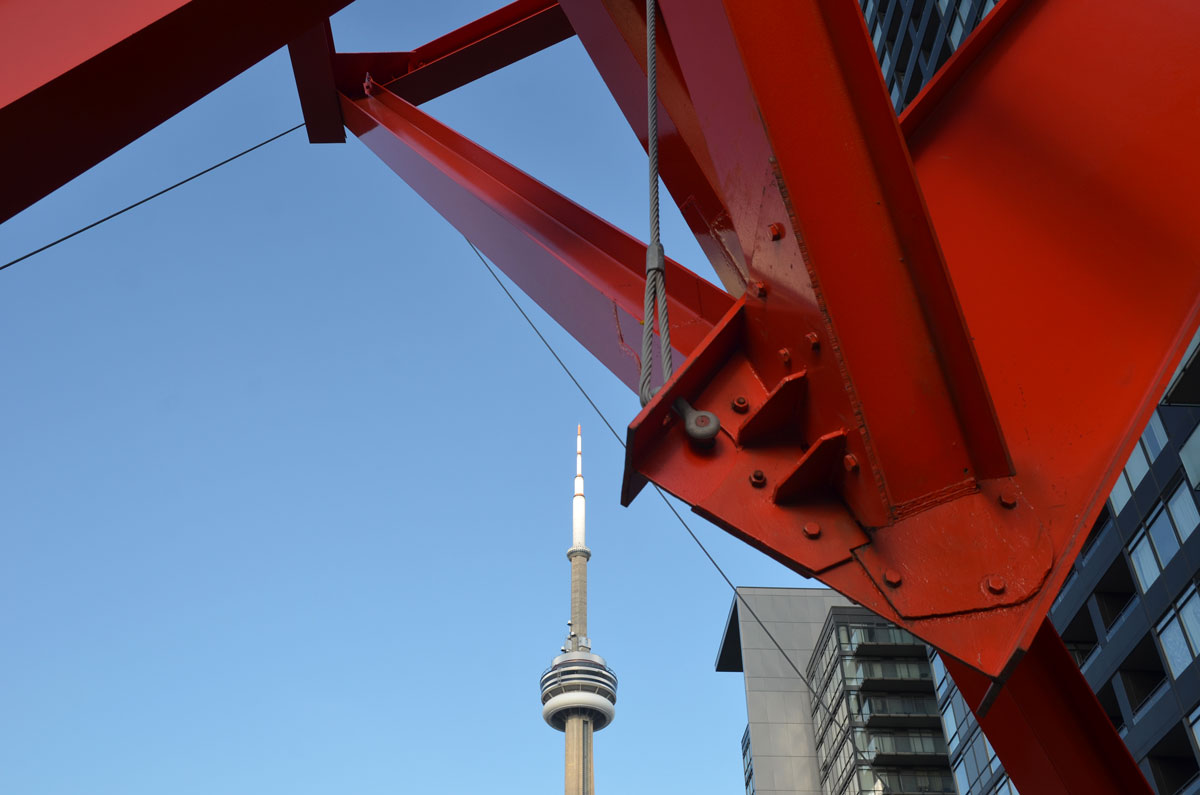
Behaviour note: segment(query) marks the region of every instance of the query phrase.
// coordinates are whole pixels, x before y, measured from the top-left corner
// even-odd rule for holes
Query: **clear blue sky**
[[[562,736],[541,722],[536,680],[562,642],[568,610],[568,563],[575,424],[584,423],[591,565],[591,636],[620,676],[618,719],[597,738],[597,787],[602,793],[739,793],[745,708],[741,676],[712,671],[731,594],[653,492],[625,510],[617,504],[623,453],[481,267],[461,237],[358,142],[313,147],[298,133],[0,274],[0,791],[14,795],[280,793],[554,793],[562,788]],[[645,238],[645,156],[576,39],[427,105],[427,110],[639,238]],[[7,261],[300,121],[287,55],[280,52],[0,228],[0,261]],[[489,11],[500,1],[416,4],[360,0],[333,20],[340,50],[409,49]],[[619,429],[637,412],[637,398],[538,311],[538,323]],[[690,522],[739,585],[800,585],[805,581],[694,516]],[[698,248],[668,202],[663,236],[669,254],[712,278]]]

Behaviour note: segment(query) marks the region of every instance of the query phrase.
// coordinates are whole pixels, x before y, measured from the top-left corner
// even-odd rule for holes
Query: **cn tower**
[[[617,679],[602,657],[592,653],[587,624],[587,564],[591,554],[585,543],[585,507],[581,431],[580,427],[577,432],[576,469],[572,523],[572,545],[567,551],[571,572],[570,608],[571,612],[566,643],[541,678],[542,716],[550,726],[565,733],[565,795],[594,795],[593,734],[609,725],[615,717]]]

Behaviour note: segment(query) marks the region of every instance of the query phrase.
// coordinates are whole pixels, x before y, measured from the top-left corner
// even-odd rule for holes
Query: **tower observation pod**
[[[543,718],[550,726],[565,733],[566,752],[565,779],[565,795],[594,795],[593,734],[609,725],[615,717],[617,678],[602,657],[591,652],[591,643],[587,628],[587,564],[591,554],[585,543],[585,503],[582,470],[581,427],[577,432],[576,474],[572,511],[572,544],[567,553],[571,571],[570,607],[571,615],[566,643],[540,679]]]

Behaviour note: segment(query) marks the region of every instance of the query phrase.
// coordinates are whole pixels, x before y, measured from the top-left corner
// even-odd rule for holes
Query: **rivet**
[[[884,581],[886,585],[892,588],[898,588],[902,583],[902,577],[900,573],[893,569],[885,569],[883,576]]]
[[[784,226],[779,223],[773,223],[769,225],[770,237],[772,241],[778,241],[782,239],[784,235]]]
[[[848,472],[855,472],[858,470],[859,466],[856,456],[853,454],[846,454],[843,459],[844,468]]]
[[[785,365],[789,365],[791,361],[791,354],[789,348],[780,348],[778,353],[782,361]]]
[[[762,470],[754,470],[749,478],[751,485],[756,488],[763,488],[766,484],[766,477]]]
[[[748,412],[749,408],[748,400],[743,396],[737,396],[731,403],[731,407],[736,413],[744,414]]]
[[[820,338],[816,332],[810,332],[805,335],[805,338],[809,343],[813,350],[819,349],[820,345]]]
[[[994,595],[999,595],[1004,593],[1006,589],[1006,583],[1004,579],[997,575],[989,575],[986,580],[986,587],[988,591]]]
[[[818,523],[812,522],[808,522],[803,525],[802,532],[806,538],[814,540],[819,538],[821,534],[821,529]]]
[[[999,501],[1002,506],[1007,509],[1012,509],[1016,507],[1018,502],[1017,495],[1015,488],[1011,486],[1005,486],[1001,491],[999,497]]]

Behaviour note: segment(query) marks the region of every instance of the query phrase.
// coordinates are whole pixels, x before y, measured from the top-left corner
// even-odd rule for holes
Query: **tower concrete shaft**
[[[591,652],[591,642],[587,634],[587,565],[591,554],[586,545],[585,528],[585,503],[582,470],[581,428],[577,433],[575,489],[572,506],[572,545],[567,551],[571,572],[570,606],[571,610],[570,629],[560,656],[556,657],[541,679],[542,716],[551,726],[565,733],[565,795],[594,795],[593,734],[612,722],[615,715],[617,680],[603,658]]]
[[[590,641],[587,635],[587,562],[589,557],[584,550],[572,549],[569,553],[571,568],[571,592],[570,596],[571,612],[571,641],[569,651],[590,650]]]
[[[593,721],[589,716],[582,714],[574,714],[567,718],[565,729],[566,756],[565,763],[565,795],[594,795],[594,767],[592,762],[593,732]]]

